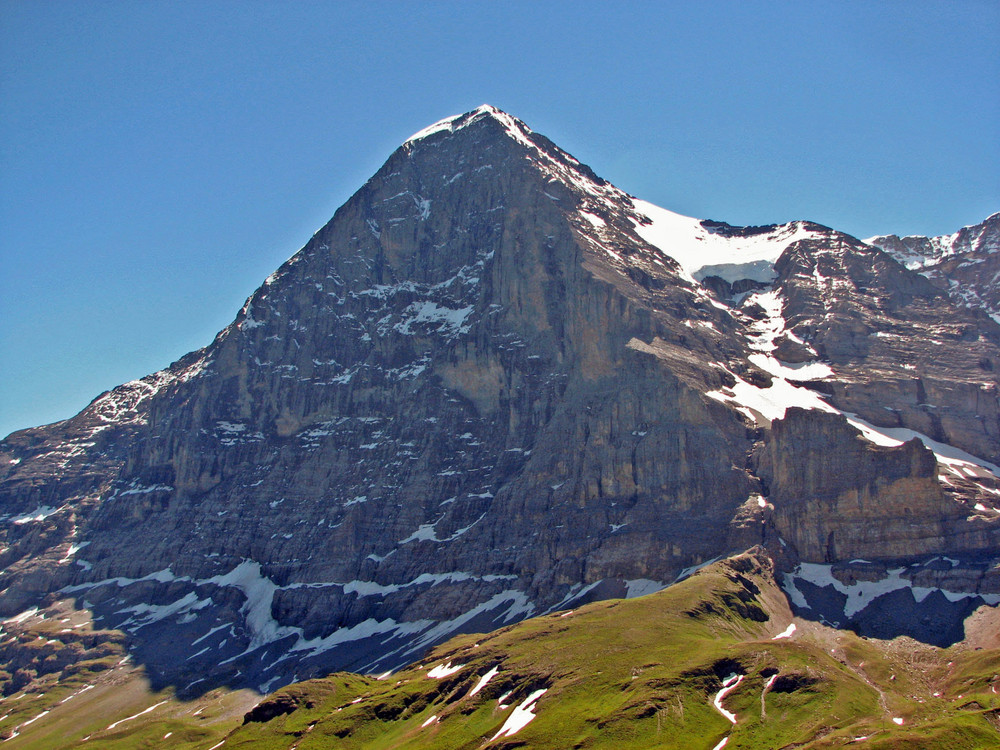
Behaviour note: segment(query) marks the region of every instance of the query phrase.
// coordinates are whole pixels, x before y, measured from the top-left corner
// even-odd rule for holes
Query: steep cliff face
[[[808,222],[750,230],[680,217],[629,197],[510,115],[486,106],[427,128],[408,140],[309,243],[271,276],[212,344],[161,372],[104,394],[73,420],[14,434],[2,444],[3,565],[0,613],[15,614],[55,589],[78,597],[104,627],[123,628],[155,677],[194,691],[225,682],[264,688],[335,669],[381,671],[405,663],[454,632],[481,631],[586,599],[646,593],[719,554],[781,539],[802,560],[828,561],[872,547],[890,557],[997,549],[996,476],[998,448],[996,377],[980,363],[1000,360],[994,322],[960,312],[924,279],[854,239]],[[891,429],[915,429],[929,447],[877,448],[899,442]],[[868,472],[854,484],[840,480],[858,464]],[[734,264],[751,245],[765,255]],[[974,534],[952,534],[970,518]],[[696,260],[710,244],[713,264]]]
[[[70,425],[108,462],[97,484],[79,487],[94,503],[51,501],[52,519],[82,517],[53,554],[68,558],[56,586],[71,582],[110,624],[128,627],[156,589],[154,606],[180,606],[192,642],[228,621],[242,623],[199,642],[213,648],[186,666],[199,670],[237,655],[231,671],[250,668],[245,649],[272,648],[354,669],[392,666],[457,627],[480,628],[546,610],[605,578],[608,595],[673,579],[681,569],[713,556],[752,484],[743,469],[746,431],[736,414],[699,395],[723,381],[712,361],[742,358],[738,340],[719,335],[737,324],[676,275],[673,263],[633,235],[629,198],[513,119],[487,107],[408,141],[308,245],[273,275],[211,346],[155,378],[143,400],[127,411],[123,389],[104,396]],[[24,511],[49,502],[36,494],[37,475],[26,460],[7,479]],[[129,416],[110,423],[124,432],[108,453],[97,442],[105,401]],[[14,612],[36,593],[25,577],[10,582],[7,609]],[[155,611],[143,639],[157,645],[156,628],[176,632]],[[335,654],[339,640],[376,642]],[[735,533],[734,545],[759,541],[756,531]],[[72,567],[67,544],[82,547]]]
[[[791,408],[784,420],[776,421],[757,468],[768,489],[768,497],[775,506],[775,526],[782,539],[791,544],[803,560],[833,562],[858,558],[903,559],[925,555],[995,550],[997,538],[994,527],[983,518],[969,518],[968,508],[948,499],[937,477],[936,456],[916,437],[897,447],[876,445],[864,439],[858,431],[837,415]]]

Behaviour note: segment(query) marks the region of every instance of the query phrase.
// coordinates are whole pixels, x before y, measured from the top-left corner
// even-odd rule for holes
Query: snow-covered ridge
[[[212,362],[203,354],[192,363],[183,368],[170,367],[139,379],[127,382],[100,396],[87,409],[106,424],[141,424],[146,421],[139,411],[140,405],[174,383],[185,383],[202,374]]]
[[[454,133],[474,123],[487,117],[492,117],[503,124],[512,137],[530,146],[532,145],[525,136],[524,131],[531,132],[523,123],[504,112],[488,104],[483,104],[470,112],[451,116],[438,121],[410,136],[403,144],[409,144],[426,138],[437,133],[443,132]]]
[[[909,270],[921,270],[967,250],[985,250],[991,252],[1000,249],[995,246],[982,246],[988,238],[989,225],[1000,221],[1000,211],[988,216],[983,222],[966,226],[951,234],[929,237],[918,235],[899,236],[890,234],[871,237],[862,240],[867,244],[881,249],[888,253]]]
[[[867,244],[878,247],[888,253],[896,260],[909,270],[919,270],[936,263],[944,258],[956,254],[955,245],[959,232],[953,234],[930,238],[914,236],[899,238],[897,242],[892,242],[893,237],[883,236],[873,237],[862,240]]]
[[[821,237],[824,233],[808,222],[798,221],[776,226],[761,232],[729,234],[712,230],[706,222],[676,213],[639,199],[631,199],[637,215],[632,219],[637,234],[647,242],[678,262],[687,278],[693,282],[714,274],[731,283],[744,278],[766,283],[775,279],[774,264],[785,250],[796,241]]]
[[[953,234],[931,237],[886,235],[867,238],[865,242],[884,251],[907,269],[921,274],[942,290],[959,306],[983,311],[991,315],[995,321],[1000,321],[1000,298],[997,291],[1000,272],[997,268],[997,262],[1000,257],[1000,212],[993,214],[980,223],[964,227]]]

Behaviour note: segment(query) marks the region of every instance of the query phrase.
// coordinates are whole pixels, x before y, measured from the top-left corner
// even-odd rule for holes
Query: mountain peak
[[[463,129],[474,123],[487,118],[491,118],[501,124],[510,136],[528,146],[532,145],[527,136],[533,132],[526,126],[524,122],[489,104],[484,104],[468,112],[444,118],[421,130],[409,137],[404,144],[411,144],[439,133],[447,133],[451,134]]]

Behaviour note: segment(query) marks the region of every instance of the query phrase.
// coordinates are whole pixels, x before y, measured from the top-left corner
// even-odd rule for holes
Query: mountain
[[[437,123],[411,137],[303,248],[271,275],[211,344],[159,372],[102,394],[71,420],[14,433],[0,444],[0,616],[13,617],[69,599],[90,612],[100,629],[124,632],[130,657],[144,666],[155,690],[168,686],[191,698],[221,686],[271,691],[290,682],[342,670],[375,674],[400,668],[457,633],[483,632],[596,600],[650,593],[686,577],[705,563],[763,544],[798,615],[880,637],[908,634],[943,647],[961,638],[965,619],[982,604],[1000,604],[1000,402],[997,395],[1000,329],[984,307],[956,303],[942,287],[873,245],[811,222],[748,228],[683,217],[627,195],[511,115],[487,106]],[[45,662],[24,658],[24,670],[3,685],[8,694],[43,676]]]
[[[880,236],[867,239],[867,243],[884,250],[909,269],[915,270],[946,292],[957,304],[987,311],[995,320],[1000,311],[1000,287],[996,284],[1000,274],[1000,263],[997,259],[1000,248],[1000,213],[995,213],[979,224],[965,227],[953,234],[929,238],[918,236],[899,237],[895,235]]]

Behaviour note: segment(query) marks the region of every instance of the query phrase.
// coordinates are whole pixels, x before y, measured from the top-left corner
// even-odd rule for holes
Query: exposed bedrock
[[[946,552],[988,552],[1000,549],[1000,523],[981,516],[970,517],[969,509],[946,494],[937,479],[938,466],[933,453],[916,438],[897,447],[878,446],[867,441],[840,415],[790,408],[785,419],[773,422],[771,436],[756,454],[757,470],[775,507],[773,524],[783,539],[793,547],[803,561],[826,562],[856,558],[906,559]]]

